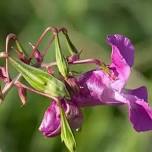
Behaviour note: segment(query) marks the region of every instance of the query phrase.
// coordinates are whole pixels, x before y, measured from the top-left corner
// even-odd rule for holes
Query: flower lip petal
[[[125,89],[123,92],[128,94],[131,95],[138,97],[139,99],[143,99],[146,103],[148,99],[148,95],[147,88],[144,86],[134,89],[130,90],[131,89]]]
[[[119,54],[120,54],[122,58],[124,58],[127,64],[131,67],[133,65],[134,61],[134,47],[131,42],[128,38],[122,35],[118,34],[113,34],[115,35],[108,35],[107,38],[107,43],[113,47],[115,47],[119,50]],[[113,59],[113,56],[112,57]]]
[[[148,103],[147,103],[143,100],[136,99],[136,100],[130,103],[129,106],[129,114],[130,120],[132,123],[135,130],[139,132],[142,131],[147,131],[152,130],[152,109],[149,107]]]

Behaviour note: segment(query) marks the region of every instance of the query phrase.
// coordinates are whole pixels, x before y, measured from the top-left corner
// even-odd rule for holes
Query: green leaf
[[[61,105],[60,107],[61,121],[61,139],[65,144],[69,150],[70,152],[74,152],[76,148],[76,142],[73,134],[68,122],[66,117],[65,114],[64,110],[61,108]]]
[[[55,78],[54,76],[50,75],[42,70],[31,66],[24,63],[17,59],[12,59],[14,58],[9,57],[9,60],[11,64],[15,67],[18,72],[20,72],[25,79],[33,88],[37,90],[45,93],[51,96],[52,97],[68,97],[69,99],[69,94],[64,83],[61,81]]]
[[[64,77],[66,78],[67,77],[69,72],[68,65],[67,61],[62,52],[60,46],[58,35],[56,35],[55,38],[55,42],[56,56],[56,60],[58,68],[60,72],[63,76]]]
[[[72,55],[79,54],[78,50],[77,49],[72,42],[69,37],[67,33],[68,32],[64,30],[63,33],[65,36],[68,48],[68,49],[71,54]]]
[[[17,51],[19,51],[19,53],[23,53],[27,58],[27,53],[26,52],[21,45],[18,40],[15,40],[16,45],[17,47]]]
[[[1,89],[1,85],[0,87],[0,103],[2,103],[4,97],[3,96],[2,90]]]

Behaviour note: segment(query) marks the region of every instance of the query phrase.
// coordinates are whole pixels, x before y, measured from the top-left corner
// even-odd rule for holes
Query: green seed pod
[[[61,81],[55,78],[54,76],[50,75],[42,70],[31,66],[24,63],[17,59],[14,59],[10,57],[8,58],[11,64],[15,67],[18,72],[20,72],[27,82],[35,89],[39,91],[47,94],[51,97],[53,98],[56,97],[70,97],[70,96],[66,88],[65,84]]]

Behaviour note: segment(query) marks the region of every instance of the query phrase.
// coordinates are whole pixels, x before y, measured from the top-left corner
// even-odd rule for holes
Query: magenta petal
[[[39,128],[39,129],[43,134],[44,135],[48,137],[50,137],[58,135],[60,132],[60,112],[58,106],[57,107],[56,102],[52,102],[51,104],[45,112],[43,119]]]
[[[120,90],[123,88],[127,81],[130,74],[130,69],[133,64],[134,60],[134,48],[129,39],[121,35],[117,34],[113,35],[111,35],[107,37],[107,42],[112,46],[112,50],[111,57],[112,62],[110,66],[111,69],[114,69],[115,74],[117,71],[118,75],[117,77],[119,79],[113,84],[113,88],[117,88],[115,89]]]
[[[134,89],[131,90],[129,89],[124,90],[125,93],[138,97],[140,99],[142,99],[147,102],[148,98],[148,94],[147,89],[145,86],[144,86]]]
[[[128,38],[124,36],[119,34],[114,34],[116,35],[109,35],[107,38],[108,45],[109,43],[112,47],[112,62],[113,60],[114,64],[118,64],[116,63],[119,62],[123,64],[123,60],[122,62],[123,58],[127,64],[131,67],[133,65],[134,61],[134,48],[131,42]],[[116,58],[114,57],[119,57],[119,60],[118,61],[114,59]]]
[[[135,129],[135,130],[140,132],[141,131],[145,131],[152,130],[152,109],[149,107],[148,102],[147,104],[144,100],[136,99],[134,98],[133,100],[135,101],[130,102],[129,106],[129,110],[130,120],[132,122],[133,126]]]
[[[44,135],[48,137],[52,137],[57,135],[60,134],[61,127],[60,124],[60,111],[58,106],[55,101],[53,101],[46,111],[44,115],[43,119],[39,128],[39,129],[43,134]],[[63,107],[67,118],[72,129],[76,129],[80,128],[83,120],[82,114],[79,108],[71,101],[67,102],[63,100],[62,101],[62,107]]]
[[[73,101],[79,106],[85,107],[88,106],[93,106],[100,105],[104,104],[117,105],[123,104],[122,99],[120,99],[116,93],[116,92],[111,86],[111,85],[113,82],[113,80],[109,78],[109,76],[102,71],[100,70],[93,70],[95,71],[90,71],[86,73],[85,73],[78,78],[78,81],[80,86],[80,90],[79,94],[74,95],[73,97]]]

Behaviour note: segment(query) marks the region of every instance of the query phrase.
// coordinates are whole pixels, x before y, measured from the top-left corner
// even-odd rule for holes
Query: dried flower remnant
[[[21,86],[19,86],[18,89],[18,94],[20,98],[22,104],[25,105],[27,101],[27,90]]]
[[[6,61],[5,67],[0,67],[0,79],[4,84],[0,91],[0,100],[4,100],[5,95],[12,87],[16,87],[23,105],[25,105],[27,100],[26,95],[27,91],[42,95],[49,99],[50,105],[45,112],[39,129],[45,137],[53,137],[59,135],[61,136],[61,141],[63,141],[70,152],[75,152],[76,144],[74,137],[73,132],[82,126],[83,118],[81,108],[97,106],[98,105],[126,105],[128,108],[129,118],[134,128],[137,132],[152,130],[152,109],[148,104],[148,95],[147,90],[144,86],[131,90],[124,88],[127,82],[134,62],[134,48],[130,40],[126,37],[119,34],[109,35],[107,38],[107,43],[112,47],[111,60],[111,64],[107,65],[102,61],[93,58],[80,60],[80,53],[72,42],[65,28],[58,28],[48,27],[42,34],[34,45],[30,44],[32,47],[32,53],[28,56],[26,52],[22,47],[14,34],[10,34],[6,39],[6,51],[1,53],[0,58],[4,58]],[[91,69],[83,73],[80,73],[76,75],[71,71],[70,65],[74,65],[77,64],[95,64],[97,68]],[[55,53],[56,57],[55,62],[45,63],[44,57],[47,55],[49,46],[55,41]],[[39,51],[38,47],[45,36],[49,31],[53,35],[43,53]],[[59,41],[60,33],[64,35],[70,55],[65,56]],[[9,52],[10,48],[8,46],[10,38],[14,40],[16,45],[15,51],[16,50],[18,59],[10,56]],[[14,78],[12,78],[8,69],[8,63],[12,64],[19,74]],[[28,82],[29,86],[20,81],[21,76]],[[55,66],[59,74],[59,75],[53,72],[53,67]],[[37,62],[33,65],[33,58]]]
[[[4,67],[0,67],[0,80],[5,82],[9,81],[7,80],[6,69]]]

